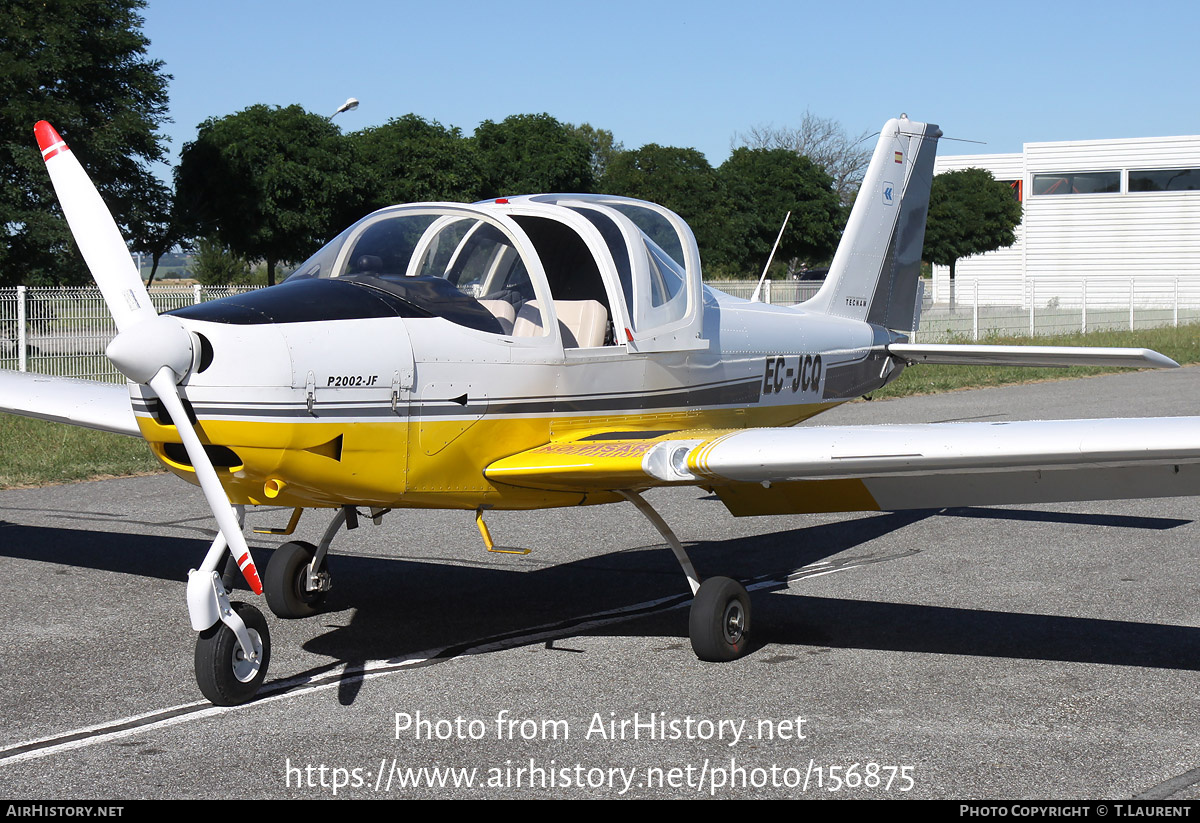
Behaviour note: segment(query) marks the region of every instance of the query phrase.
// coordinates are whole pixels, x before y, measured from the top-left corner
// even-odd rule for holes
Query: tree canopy
[[[721,254],[722,232],[722,181],[701,152],[694,149],[647,144],[638,149],[619,153],[610,160],[599,186],[600,192],[652,201],[675,211],[690,225],[697,239],[703,261],[708,262]]]
[[[735,134],[734,141],[753,149],[785,149],[808,158],[829,175],[843,205],[851,205],[869,164],[874,148],[868,132],[854,137],[847,134],[841,123],[831,118],[822,118],[806,110],[798,127],[766,125],[751,127],[747,132]]]
[[[483,170],[473,143],[462,136],[459,128],[447,128],[434,121],[428,121],[415,114],[408,114],[380,126],[353,133],[347,137],[355,147],[362,174],[366,181],[369,210],[395,204],[426,201],[475,201],[483,196]]]
[[[175,212],[173,191],[155,177],[150,180],[146,191],[132,203],[128,218],[127,238],[131,249],[135,252],[144,252],[151,257],[151,270],[147,281],[152,283],[161,258],[183,240],[183,229]]]
[[[614,156],[624,150],[623,144],[615,140],[613,133],[609,130],[595,128],[588,123],[584,123],[578,126],[566,125],[569,131],[585,140],[589,146],[591,170],[594,182],[600,180],[603,176],[608,164]]]
[[[513,115],[498,123],[487,119],[476,128],[472,141],[478,152],[484,171],[483,197],[550,192],[591,192],[593,186],[592,149],[588,139],[549,115],[543,114]]]
[[[190,236],[213,236],[241,258],[266,261],[268,284],[274,284],[276,265],[283,261],[301,261],[369,209],[352,154],[346,150],[339,130],[324,116],[310,113],[295,105],[283,108],[259,104],[223,118],[212,118],[201,125],[196,140],[185,145],[176,172],[176,194]]]
[[[0,247],[0,284],[75,284],[88,279],[86,267],[74,248],[32,133],[34,123],[42,118],[51,122],[79,157],[122,228],[129,231],[135,208],[144,222],[152,205],[163,203],[148,165],[165,157],[165,139],[157,130],[166,119],[168,77],[161,62],[146,58],[148,41],[141,31],[143,0],[72,0],[55,4],[51,12],[41,0],[7,0],[0,21],[0,222],[6,236]]]
[[[780,259],[797,259],[811,262],[829,259],[836,247],[845,217],[830,177],[809,159],[788,149],[751,149],[737,148],[718,171],[723,184],[727,211],[731,214],[725,228],[725,262],[739,272],[755,272],[765,264],[786,214],[790,211],[791,215],[777,254]]]
[[[989,171],[977,167],[937,174],[933,179],[926,227],[923,256],[929,262],[950,267],[952,279],[958,259],[1012,245],[1015,241],[1015,229],[1022,217],[1022,208],[1007,184],[996,180]]]

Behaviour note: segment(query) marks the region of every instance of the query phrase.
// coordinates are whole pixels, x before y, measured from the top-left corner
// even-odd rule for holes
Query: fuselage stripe
[[[672,390],[668,393],[624,394],[605,397],[581,395],[577,398],[552,398],[508,399],[498,402],[462,405],[446,400],[414,401],[409,404],[407,416],[401,408],[393,410],[389,401],[350,401],[324,405],[318,402],[310,413],[306,401],[284,402],[248,406],[192,401],[193,410],[201,418],[297,418],[310,419],[355,417],[370,418],[468,418],[485,415],[499,417],[543,414],[624,413],[651,410],[679,409],[757,404],[760,400],[760,381],[756,378],[736,383],[711,385],[707,388]],[[142,399],[134,399],[134,413],[152,414],[151,404]]]

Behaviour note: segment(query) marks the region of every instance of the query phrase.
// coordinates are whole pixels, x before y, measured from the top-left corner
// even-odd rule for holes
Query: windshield
[[[498,334],[513,333],[513,321],[523,304],[535,298],[526,266],[510,237],[498,227],[476,216],[436,213],[397,213],[380,215],[354,227],[296,269],[287,282],[308,279],[333,279],[388,293],[429,316],[440,317],[463,326]]]

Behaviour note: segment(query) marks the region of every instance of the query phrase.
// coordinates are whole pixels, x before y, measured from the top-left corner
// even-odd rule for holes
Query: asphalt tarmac
[[[752,588],[754,650],[727,665],[699,663],[687,642],[687,585],[660,536],[630,505],[488,516],[497,543],[533,550],[527,555],[486,553],[469,512],[398,512],[338,537],[331,566],[336,582],[323,615],[287,622],[268,614],[273,660],[260,700],[231,710],[211,707],[197,692],[184,594],[186,571],[201,561],[213,529],[200,491],[166,475],[0,492],[0,610],[6,630],[0,648],[0,795],[15,799],[245,798],[874,797],[1033,799],[1200,798],[1200,528],[1196,498],[864,514],[734,519],[716,499],[693,489],[648,494],[686,544],[701,574],[736,576]],[[819,419],[826,424],[1196,414],[1200,403],[1200,369],[1180,369],[842,406]],[[300,524],[299,538],[316,542],[326,523],[312,512]],[[251,537],[260,569],[283,537]],[[283,526],[285,511],[253,514],[251,524]]]

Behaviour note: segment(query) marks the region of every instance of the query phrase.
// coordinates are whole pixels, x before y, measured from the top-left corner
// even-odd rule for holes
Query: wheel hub
[[[735,645],[741,641],[745,626],[745,613],[739,601],[733,600],[726,606],[722,620],[722,628],[725,639],[730,645]]]
[[[232,656],[233,675],[241,682],[246,683],[254,679],[260,668],[262,657],[262,642],[260,636],[256,630],[247,628],[250,636],[254,650],[254,658],[248,658],[243,651],[240,644],[235,644]]]

